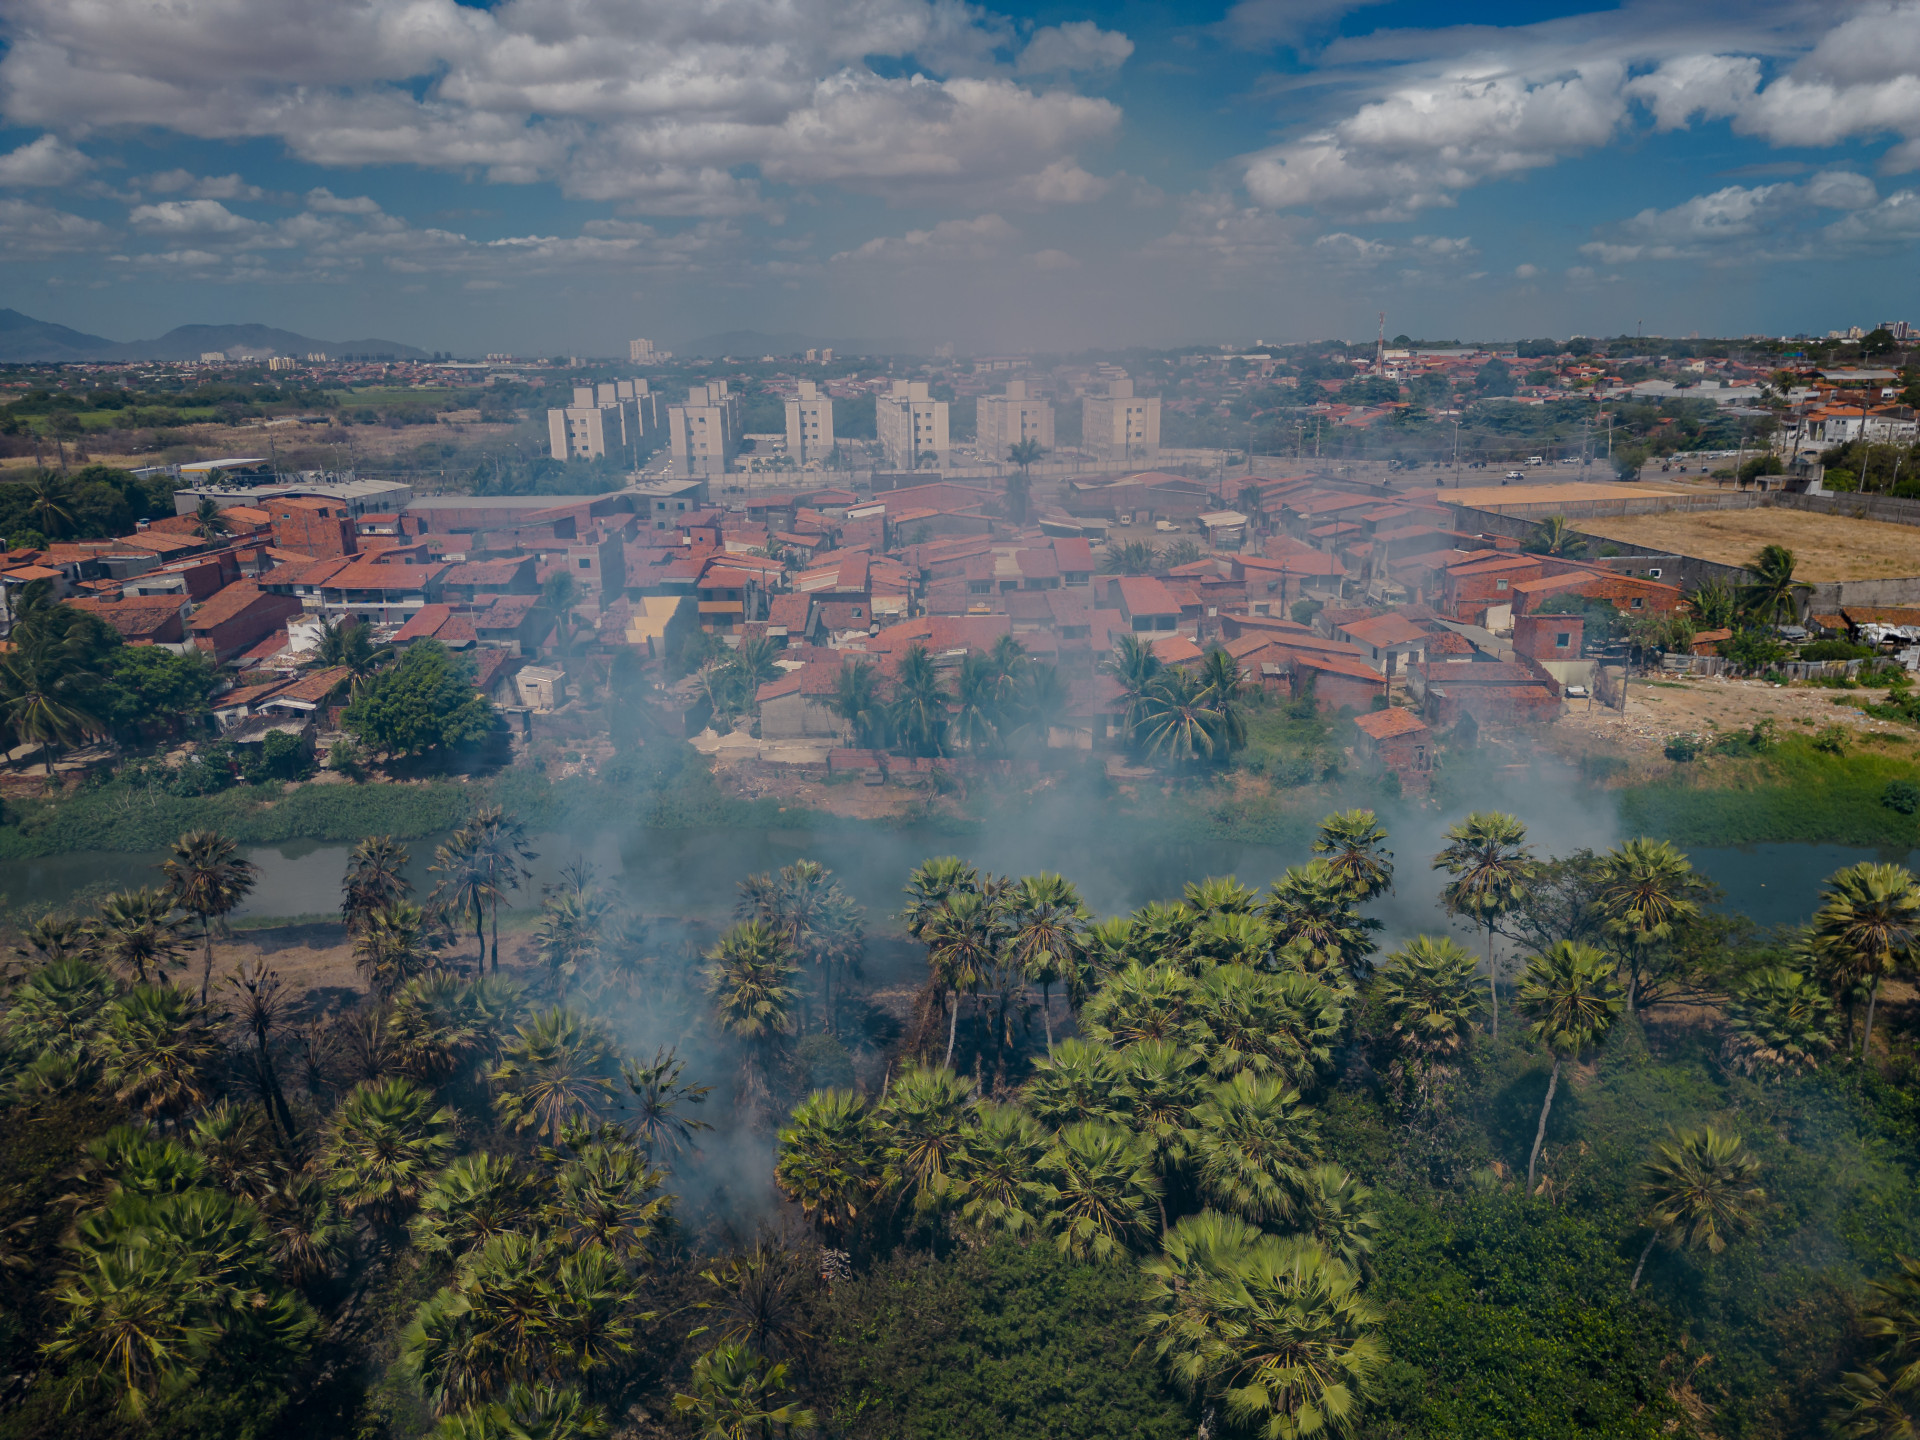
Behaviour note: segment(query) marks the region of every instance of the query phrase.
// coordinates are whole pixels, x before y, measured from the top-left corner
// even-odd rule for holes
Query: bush
[[[1894,780],[1887,783],[1881,793],[1881,805],[1903,815],[1914,815],[1920,808],[1920,787],[1910,780]]]
[[[1836,755],[1844,754],[1852,734],[1846,725],[1834,724],[1824,727],[1816,733],[1812,740],[1814,748],[1824,753]]]
[[[1701,752],[1701,744],[1696,736],[1688,734],[1670,737],[1665,744],[1664,751],[1667,758],[1673,761],[1682,763],[1694,761]]]
[[[1808,661],[1847,661],[1873,658],[1877,653],[1873,647],[1855,644],[1847,640],[1815,640],[1801,646],[1797,658]]]

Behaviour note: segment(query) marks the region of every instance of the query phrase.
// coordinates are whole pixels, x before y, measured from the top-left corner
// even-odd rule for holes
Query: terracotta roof
[[[1013,559],[1023,577],[1036,579],[1059,577],[1060,569],[1054,550],[1050,549],[1022,549],[1015,552]]]
[[[495,598],[492,604],[472,613],[476,624],[491,629],[516,629],[524,620],[529,612],[540,605],[540,597],[536,595],[508,595]]]
[[[1178,665],[1198,661],[1204,658],[1205,652],[1189,638],[1177,635],[1168,635],[1154,641],[1151,646],[1152,652],[1164,665]]]
[[[91,598],[79,598],[67,602],[75,608],[96,616],[114,628],[123,638],[145,635],[163,626],[186,607],[187,597],[183,594],[176,596],[137,597],[108,601]]]
[[[1058,567],[1063,572],[1090,573],[1095,567],[1089,542],[1083,537],[1064,537],[1053,540],[1053,549]]]
[[[423,590],[435,582],[450,566],[443,561],[421,565],[395,565],[361,561],[349,565],[321,583],[325,589],[388,591],[396,590],[411,591]]]
[[[264,699],[318,705],[350,678],[351,672],[345,667],[332,667],[309,673],[284,684]]]
[[[1377,648],[1416,642],[1425,638],[1425,631],[1400,615],[1390,613],[1369,619],[1350,622],[1337,627],[1355,640]]]
[[[241,581],[229,585],[198,606],[188,623],[192,631],[208,630],[242,613],[264,594],[254,582]]]
[[[1356,715],[1354,725],[1376,741],[1395,736],[1428,732],[1429,727],[1412,712],[1403,708],[1390,708]]]
[[[1361,660],[1341,655],[1290,647],[1283,647],[1288,649],[1296,667],[1344,676],[1348,678],[1365,680],[1385,686],[1385,676]]]
[[[448,585],[494,585],[511,583],[522,570],[532,563],[532,557],[520,557],[499,560],[468,562],[453,565],[441,579]]]
[[[1181,607],[1178,602],[1160,581],[1151,577],[1137,576],[1122,576],[1115,582],[1123,612],[1129,616],[1150,615],[1179,615]]]

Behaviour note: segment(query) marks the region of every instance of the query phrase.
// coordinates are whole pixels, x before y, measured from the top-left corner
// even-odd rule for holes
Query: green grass
[[[1621,822],[1627,833],[1653,835],[1684,846],[1795,842],[1910,848],[1920,844],[1920,819],[1884,807],[1879,799],[1889,780],[1920,778],[1920,770],[1910,758],[1857,748],[1837,757],[1815,750],[1804,737],[1788,737],[1762,758],[1677,767],[1671,783],[1630,787],[1619,792]]]

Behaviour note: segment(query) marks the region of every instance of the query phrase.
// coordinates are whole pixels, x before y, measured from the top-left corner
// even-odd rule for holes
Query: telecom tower
[[[1375,375],[1380,373],[1384,365],[1384,312],[1378,312],[1379,328],[1373,367]]]

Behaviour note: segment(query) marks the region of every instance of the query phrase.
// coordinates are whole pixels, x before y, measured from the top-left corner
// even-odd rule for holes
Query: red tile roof
[[[1425,733],[1429,728],[1412,712],[1403,708],[1390,708],[1356,715],[1354,725],[1376,741],[1395,736]]]

